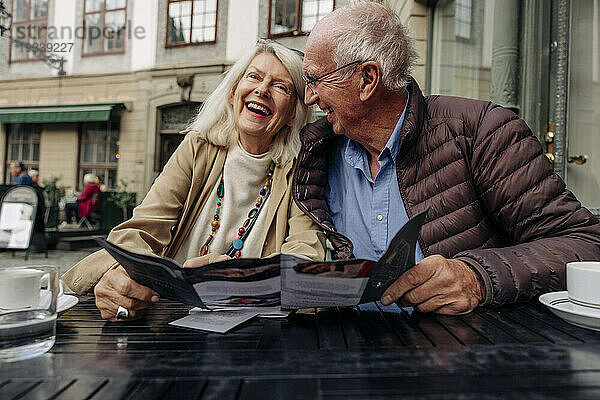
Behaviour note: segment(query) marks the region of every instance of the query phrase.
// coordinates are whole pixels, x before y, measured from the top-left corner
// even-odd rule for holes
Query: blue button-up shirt
[[[399,189],[396,171],[396,159],[400,146],[400,134],[406,111],[406,106],[392,134],[378,158],[381,169],[374,180],[371,175],[367,153],[363,146],[349,139],[338,141],[330,160],[326,197],[331,210],[332,220],[337,230],[351,239],[354,245],[354,255],[358,258],[378,260],[384,252],[395,235],[408,220],[407,214]],[[415,256],[416,262],[424,258],[418,242]]]

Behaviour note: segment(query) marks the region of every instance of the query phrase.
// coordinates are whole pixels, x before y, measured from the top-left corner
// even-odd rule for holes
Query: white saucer
[[[597,331],[600,331],[600,310],[593,308],[576,305],[569,300],[567,291],[561,291],[559,292],[553,292],[544,294],[539,297],[539,301],[543,304],[548,307],[550,311],[567,322],[577,326]]]
[[[57,298],[57,313],[61,313],[71,308],[77,304],[79,300],[76,296],[64,294]]]

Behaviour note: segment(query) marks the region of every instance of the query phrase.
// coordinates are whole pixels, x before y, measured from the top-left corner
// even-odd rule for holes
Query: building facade
[[[84,173],[92,172],[104,177],[106,185],[112,189],[123,179],[141,200],[182,137],[178,134],[190,121],[205,98],[217,86],[224,71],[260,37],[272,37],[290,47],[304,49],[306,35],[318,20],[350,0],[3,0],[13,15],[12,35],[32,43],[40,42],[65,58],[65,75],[59,75],[30,53],[0,38],[0,137],[1,175],[9,183],[8,162],[18,159],[40,170],[41,177],[61,176],[61,183],[79,190]],[[511,108],[527,121],[560,175],[585,206],[600,215],[600,57],[600,0],[386,0],[410,29],[420,57],[412,73],[425,94],[455,95],[493,101]],[[45,26],[46,30],[23,28]]]
[[[600,0],[430,0],[422,2],[427,4],[427,52],[425,56],[425,92],[429,94],[444,94],[491,100],[512,109],[525,120],[539,139],[548,158],[552,160],[556,172],[563,177],[569,189],[575,193],[579,200],[595,214],[600,215],[600,67]]]
[[[347,1],[341,0],[32,0],[4,0],[4,4],[13,17],[10,35],[33,46],[46,46],[53,53],[64,58],[64,75],[39,60],[32,51],[5,38],[0,39],[0,158],[0,176],[5,184],[12,181],[8,168],[10,161],[21,160],[27,167],[38,169],[42,180],[60,176],[59,184],[81,191],[84,174],[90,172],[102,177],[107,189],[116,189],[122,179],[141,200],[174,150],[184,137],[178,133],[189,124],[203,102],[216,86],[229,66],[261,37],[272,37],[291,47],[305,48],[306,35],[318,20]]]

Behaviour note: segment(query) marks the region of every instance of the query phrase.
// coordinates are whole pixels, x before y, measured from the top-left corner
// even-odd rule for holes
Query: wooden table
[[[103,322],[91,298],[82,298],[81,303],[58,318],[56,346],[49,353],[36,359],[0,365],[0,399],[345,399],[425,398],[430,399],[503,399],[507,398],[600,399],[600,333],[572,326],[555,317],[537,302],[498,309],[482,309],[466,316],[454,317],[409,313],[394,306],[385,308],[374,303],[354,308],[326,310],[291,316],[287,319],[255,319],[225,335],[186,330],[167,326],[168,322],[185,315],[190,307],[166,301],[159,302],[143,320],[123,323]]]

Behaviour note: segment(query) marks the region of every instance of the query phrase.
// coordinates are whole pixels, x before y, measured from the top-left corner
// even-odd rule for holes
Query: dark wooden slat
[[[539,320],[535,318],[532,318],[528,315],[520,310],[520,307],[516,306],[510,307],[503,311],[504,316],[511,319],[520,324],[535,332],[539,335],[544,337],[553,343],[560,344],[564,344],[581,343],[581,340]]]
[[[301,314],[297,313],[289,318],[289,321],[282,321],[281,325],[282,335],[282,346],[286,349],[307,349],[314,350],[318,348],[318,341],[317,343],[315,316],[314,314]]]
[[[318,379],[295,379],[291,380],[287,379],[259,380],[250,379],[244,380],[238,400],[253,400],[259,398],[263,400],[278,400],[282,399],[291,400],[318,399]]]
[[[425,314],[417,312],[413,312],[410,318],[411,320],[435,346],[446,346],[455,347],[463,345],[457,338],[447,331],[443,325],[439,323],[432,314]]]
[[[99,377],[95,378],[91,378],[77,378],[72,380],[53,400],[80,400],[89,398],[93,394],[103,385],[103,382],[108,381],[108,379]]]
[[[484,344],[493,344],[485,337],[479,334],[477,331],[473,329],[458,317],[456,316],[436,315],[436,319],[462,343],[466,345]]]
[[[53,398],[57,397],[64,392],[76,381],[72,379],[44,379],[42,383],[38,385],[21,397],[19,397],[19,400],[37,400]]]
[[[135,390],[140,383],[140,381],[136,379],[124,379],[110,378],[98,387],[93,393],[89,400],[116,400],[127,399],[129,395]]]
[[[499,400],[516,399],[539,400],[564,400],[568,399],[585,400],[596,400],[600,398],[600,390],[592,389],[567,388],[564,389],[548,391],[544,390],[532,391],[523,391],[513,392],[509,391],[498,393],[483,393],[435,394],[402,395],[402,400],[454,400],[458,399],[463,400]],[[324,395],[319,399],[326,400],[365,400],[364,395],[334,395]],[[390,400],[390,394],[380,395],[369,394],[368,400]]]
[[[209,379],[207,384],[202,393],[201,400],[235,400],[242,386],[242,381],[239,379],[234,379],[221,378],[217,379]]]
[[[482,316],[475,312],[473,312],[466,315],[458,317],[466,324],[488,340],[492,344],[496,345],[510,343],[520,343],[517,339],[482,317]]]
[[[155,341],[156,342],[132,343],[128,343],[125,347],[116,343],[73,343],[61,345],[57,345],[52,351],[57,354],[62,353],[91,352],[122,352],[126,350],[132,352],[151,352],[157,350],[161,352],[178,352],[201,351],[205,350],[207,346],[206,342],[192,342],[166,343]],[[250,341],[238,340],[240,341],[228,341],[217,347],[219,351],[228,351],[243,350],[248,348]],[[256,343],[256,341],[251,342]]]
[[[325,397],[332,395],[344,395],[349,396],[390,395],[442,394],[450,396],[465,393],[494,393],[519,392],[525,390],[560,390],[571,387],[595,389],[600,389],[600,371],[567,373],[559,372],[551,372],[520,374],[511,373],[507,374],[479,375],[470,375],[467,371],[462,374],[409,376],[333,378],[321,378],[321,391]]]
[[[172,381],[166,393],[162,394],[161,400],[169,400],[192,399],[199,399],[204,389],[207,385],[207,379],[189,380],[175,379],[177,380]]]
[[[132,392],[127,395],[127,400],[143,400],[162,399],[165,394],[169,391],[175,380],[169,379],[142,379],[135,387]]]
[[[371,348],[375,347],[375,343],[369,334],[369,330],[364,321],[360,317],[359,311],[355,307],[351,308],[344,308],[340,310],[340,314],[343,331],[348,348],[354,350],[365,348]]]
[[[404,347],[404,344],[383,316],[381,311],[374,302],[372,303],[362,304],[356,307],[359,309],[361,319],[364,321],[370,332],[370,336],[375,343],[377,347],[386,348],[395,348]]]
[[[33,390],[39,385],[43,383],[43,380],[39,379],[34,380],[12,380],[0,388],[0,399],[10,399],[22,397]]]
[[[382,306],[377,303],[382,309],[384,317],[392,327],[396,333],[407,347],[414,347],[418,348],[425,347],[432,347],[432,343],[412,321],[408,312],[400,308],[395,304],[385,307]]]
[[[263,325],[263,330],[261,333],[260,338],[256,347],[258,349],[282,349],[282,341],[281,336],[282,332],[281,325],[283,321],[288,322],[284,319],[278,319],[264,318]]]
[[[502,311],[495,309],[480,308],[474,311],[484,319],[490,322],[490,326],[496,326],[508,334],[520,343],[536,344],[545,343],[552,343],[548,339],[534,332],[533,331],[509,318],[505,318]]]
[[[347,348],[341,324],[340,323],[340,315],[338,309],[322,309],[316,313],[317,332],[319,343],[319,349],[341,349],[345,350]]]

